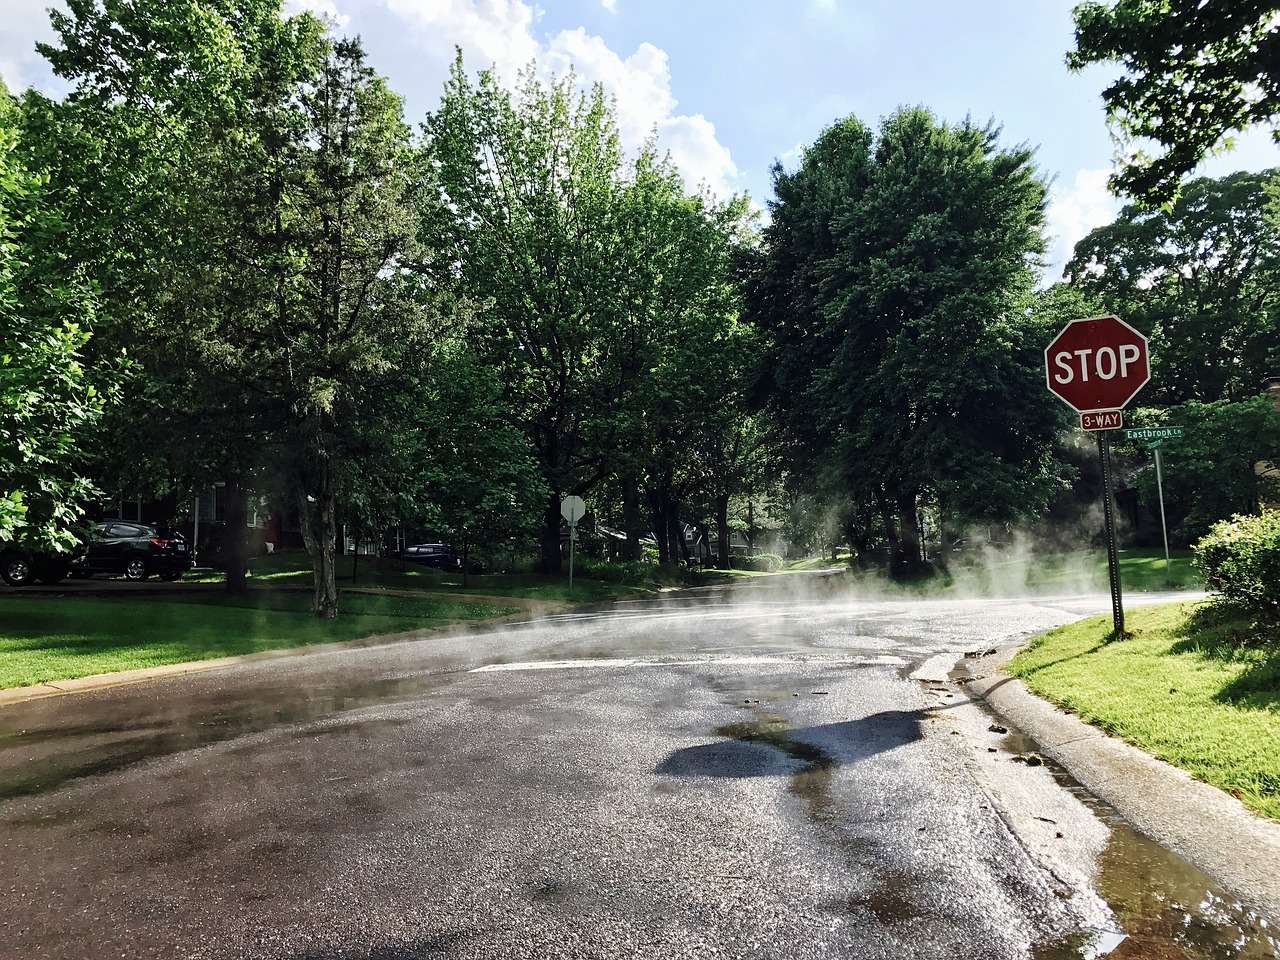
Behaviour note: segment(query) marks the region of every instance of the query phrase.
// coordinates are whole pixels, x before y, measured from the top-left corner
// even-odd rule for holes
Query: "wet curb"
[[[1192,778],[1189,774],[1130,745],[1031,693],[1022,682],[1001,670],[1025,644],[1016,644],[1000,649],[990,656],[962,660],[973,678],[964,687],[1036,742],[1041,752],[1061,766],[1086,789],[1115,808],[1135,828],[1200,869],[1272,925],[1280,924],[1280,824],[1257,816],[1225,792]]]

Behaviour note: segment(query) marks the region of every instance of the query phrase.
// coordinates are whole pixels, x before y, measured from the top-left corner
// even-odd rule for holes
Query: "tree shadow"
[[[1213,696],[1216,701],[1244,709],[1280,712],[1280,626],[1255,624],[1225,605],[1210,603],[1199,608],[1173,633],[1178,638],[1170,648],[1171,653],[1197,656],[1202,659],[1241,668],[1239,676],[1226,684]]]
[[[765,715],[754,720],[724,726],[715,731],[722,739],[677,750],[668,755],[655,769],[656,774],[686,778],[704,777],[737,779],[794,774],[797,762],[809,769],[827,769],[857,762],[922,739],[922,725],[926,711],[885,711],[860,719],[793,729],[779,715]]]

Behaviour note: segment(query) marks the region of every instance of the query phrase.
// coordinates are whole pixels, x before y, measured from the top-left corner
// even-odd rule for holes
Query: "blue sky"
[[[1102,67],[1071,75],[1062,62],[1072,43],[1071,0],[552,0],[537,5],[523,0],[288,0],[291,10],[305,7],[333,18],[341,33],[362,35],[371,62],[406,100],[408,119],[415,123],[436,104],[455,46],[460,46],[470,69],[493,65],[506,77],[535,58],[543,72],[562,74],[571,66],[584,81],[600,81],[615,98],[624,140],[634,146],[654,128],[690,183],[705,181],[719,194],[746,191],[762,207],[771,196],[770,167],[776,159],[794,168],[801,149],[834,120],[853,114],[872,126],[901,105],[924,105],[945,121],[993,119],[1003,127],[1003,143],[1032,145],[1041,171],[1052,180],[1050,278],[1057,275],[1074,242],[1090,229],[1110,221],[1119,205],[1104,190],[1113,150],[1099,96],[1111,73]],[[50,35],[43,2],[0,0],[0,72],[12,90],[32,85],[57,91],[31,46]],[[1280,164],[1280,153],[1262,131],[1244,137],[1235,153],[1211,161],[1205,171],[1213,175]]]

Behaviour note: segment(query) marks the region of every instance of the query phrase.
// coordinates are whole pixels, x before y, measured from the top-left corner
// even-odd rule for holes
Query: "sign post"
[[[1140,439],[1149,440],[1148,449],[1154,451],[1159,505],[1166,562],[1166,579],[1171,577],[1170,558],[1162,480],[1162,464],[1161,449],[1166,439],[1183,437],[1185,429],[1181,426],[1169,426],[1165,427],[1125,429],[1125,439]]]
[[[1044,351],[1047,388],[1080,415],[1082,428],[1096,432],[1103,480],[1104,518],[1114,635],[1124,635],[1124,616],[1116,547],[1109,439],[1108,431],[1121,427],[1121,411],[1150,378],[1147,337],[1114,315],[1070,321]]]
[[[576,537],[576,525],[585,513],[585,504],[582,498],[572,495],[564,498],[561,505],[561,512],[569,527],[570,551],[569,576],[569,593],[571,598],[573,586],[574,552]]]

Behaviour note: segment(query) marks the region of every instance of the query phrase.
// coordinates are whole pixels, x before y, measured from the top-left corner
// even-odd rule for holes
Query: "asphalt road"
[[[946,678],[958,658],[1110,607],[1107,598],[927,602],[836,596],[817,578],[736,596],[713,590],[533,623],[356,649],[325,650],[0,707],[0,957],[270,958],[567,957],[1055,958],[1113,956],[1273,956],[1240,940],[1234,915],[1198,954],[1169,934],[1179,953],[1122,953],[1138,936],[1108,888],[1122,828]],[[1203,898],[1201,880],[1165,863],[1125,881],[1129,894],[1163,870]]]

